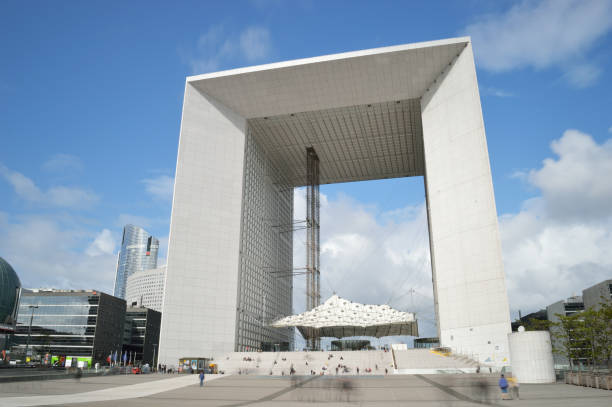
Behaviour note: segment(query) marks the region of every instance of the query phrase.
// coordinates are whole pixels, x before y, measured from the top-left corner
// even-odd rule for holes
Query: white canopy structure
[[[310,330],[314,330],[313,334],[319,337],[332,337],[339,338],[357,336],[381,337],[403,335],[418,336],[418,330],[417,321],[414,313],[398,311],[387,305],[367,305],[353,302],[334,295],[321,305],[303,313],[286,317],[272,323],[271,326],[277,328],[296,327],[305,338]]]

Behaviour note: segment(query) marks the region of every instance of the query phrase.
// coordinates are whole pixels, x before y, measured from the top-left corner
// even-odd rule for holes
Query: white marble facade
[[[498,365],[507,364],[510,323],[494,196],[475,68],[470,38],[464,37],[339,54],[212,73],[187,78],[177,164],[171,224],[159,360],[172,366],[182,357],[208,357],[234,351],[257,348],[262,341],[292,340],[289,334],[276,334],[266,326],[271,318],[291,314],[291,284],[277,284],[266,273],[291,265],[291,239],[281,236],[282,225],[293,216],[290,190],[305,184],[307,147],[314,147],[320,159],[321,183],[329,183],[410,176],[424,176],[428,207],[436,313],[441,344],[479,360]]]

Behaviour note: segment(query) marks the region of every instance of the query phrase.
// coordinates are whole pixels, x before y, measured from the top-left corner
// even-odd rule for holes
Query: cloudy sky
[[[167,245],[171,199],[185,76],[241,66],[464,35],[472,35],[491,161],[512,316],[536,310],[612,275],[612,0],[501,1],[391,2],[253,0],[249,2],[175,2],[170,8],[146,1],[114,2],[83,2],[3,1],[0,7],[0,222],[0,254],[14,266],[26,287],[94,288],[112,292],[115,262],[123,224],[134,223],[144,227]],[[324,298],[334,292],[360,302],[386,303],[419,313],[425,333],[434,331],[422,178],[412,178],[325,186],[322,213],[322,286]],[[296,235],[296,267],[303,265],[303,235]],[[303,190],[296,192],[297,218],[303,205]],[[296,292],[296,311],[301,311],[302,295]]]

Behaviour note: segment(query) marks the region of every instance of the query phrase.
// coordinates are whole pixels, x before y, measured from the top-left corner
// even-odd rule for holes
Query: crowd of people
[[[307,368],[303,369],[295,367],[293,363],[288,367],[288,356],[280,354],[274,359],[266,360],[257,356],[252,357],[244,354],[240,356],[241,366],[236,366],[235,372],[240,375],[251,374],[256,373],[270,375],[292,376],[298,374],[317,375],[321,375],[368,374],[376,374],[385,375],[389,374],[389,368],[385,366],[383,359],[374,361],[374,357],[366,358],[361,357],[357,359],[349,358],[345,361],[346,355],[329,352],[321,358],[307,354],[301,362],[296,362]],[[226,356],[224,360],[230,360],[230,356]],[[260,371],[261,368],[265,369],[265,373]]]
[[[172,368],[168,368],[166,364],[159,364],[158,367],[158,372],[161,373],[173,373],[173,369]]]

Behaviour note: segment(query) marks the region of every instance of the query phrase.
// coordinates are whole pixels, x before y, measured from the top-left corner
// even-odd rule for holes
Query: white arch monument
[[[176,364],[180,357],[209,357],[228,352],[258,349],[265,343],[287,343],[293,340],[291,331],[270,329],[265,322],[292,313],[292,279],[275,278],[273,272],[292,269],[292,234],[286,230],[293,220],[293,188],[306,184],[306,148],[314,147],[320,159],[320,184],[424,175],[428,214],[435,307],[441,344],[485,362],[504,365],[508,357],[509,312],[491,173],[471,41],[466,37],[374,49],[256,66],[189,77],[186,82],[174,191],[159,357],[161,363]]]

